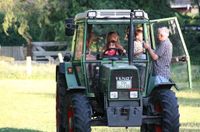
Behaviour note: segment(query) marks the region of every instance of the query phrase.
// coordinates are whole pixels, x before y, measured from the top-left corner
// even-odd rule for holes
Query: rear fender
[[[164,83],[156,85],[153,90],[158,89],[171,89],[174,85],[175,87],[175,84],[170,82],[171,83]]]
[[[151,79],[150,79],[148,88],[146,92],[147,92],[147,96],[151,94],[152,92],[153,91],[159,89],[172,89],[170,88],[175,87],[178,91],[178,89],[174,81],[170,79],[170,81],[166,83],[155,84],[154,81],[155,81],[155,77],[151,77]]]

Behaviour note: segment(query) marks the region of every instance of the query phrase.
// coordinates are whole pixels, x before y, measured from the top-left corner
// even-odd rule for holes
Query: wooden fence
[[[31,49],[32,59],[35,61],[55,61],[58,57],[58,53],[61,53],[63,55],[68,52],[67,51],[66,52],[67,46],[66,42],[32,42],[32,51]],[[0,46],[0,56],[12,57],[16,60],[25,60],[27,55],[27,48],[22,46]]]
[[[67,51],[66,52],[67,46],[66,42],[32,42],[32,54],[33,60],[38,61],[46,61],[44,60],[51,61],[55,61],[58,57],[58,53],[61,53],[63,55],[68,52]],[[56,49],[58,50],[55,50]],[[59,50],[60,49],[62,50]]]
[[[3,56],[12,57],[16,60],[24,60],[25,59],[24,48],[23,46],[1,46],[0,49],[0,56]]]

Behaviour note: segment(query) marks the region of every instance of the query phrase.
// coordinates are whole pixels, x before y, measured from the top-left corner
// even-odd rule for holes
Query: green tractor
[[[180,124],[179,119],[180,114],[179,114],[177,98],[171,88],[177,86],[174,82],[155,85],[153,82],[154,78],[152,74],[152,61],[148,53],[144,51],[145,59],[139,59],[134,57],[133,42],[135,38],[134,33],[137,27],[142,27],[143,31],[144,41],[149,43],[154,50],[157,44],[156,35],[156,29],[161,26],[165,26],[169,28],[170,32],[170,39],[173,45],[173,58],[172,62],[188,64],[188,73],[190,72],[190,60],[187,49],[184,42],[178,22],[176,17],[156,20],[149,20],[147,14],[142,10],[89,10],[82,13],[77,14],[74,19],[70,18],[66,20],[66,36],[73,36],[71,47],[71,52],[60,58],[60,63],[56,68],[56,80],[57,84],[56,97],[56,128],[57,132],[90,132],[92,126],[126,127],[140,127],[141,132],[178,132]],[[104,55],[103,47],[105,46],[107,34],[111,31],[117,32],[120,37],[120,42],[126,51],[126,53],[122,53],[117,55],[111,56]],[[144,76],[141,75],[138,65],[143,65],[144,69]],[[191,80],[191,74],[187,74],[189,75],[190,82]]]

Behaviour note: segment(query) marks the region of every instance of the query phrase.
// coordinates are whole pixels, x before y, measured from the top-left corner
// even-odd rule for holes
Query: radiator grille
[[[111,72],[111,83],[110,87],[111,91],[115,91],[116,89],[116,77],[132,77],[132,88],[139,88],[139,79],[137,69],[130,69],[132,70],[128,69],[124,70],[125,69],[121,69],[119,70],[115,70]]]

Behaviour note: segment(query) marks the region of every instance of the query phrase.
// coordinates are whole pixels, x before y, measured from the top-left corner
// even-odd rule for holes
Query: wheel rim
[[[155,105],[155,108],[156,112],[162,113],[160,112],[162,112],[162,108],[160,104],[161,103],[159,103]],[[155,132],[162,132],[162,126],[160,125],[155,125]]]
[[[70,132],[74,132],[73,121],[74,114],[72,106],[71,108],[70,106],[67,113],[68,119],[68,131]]]

